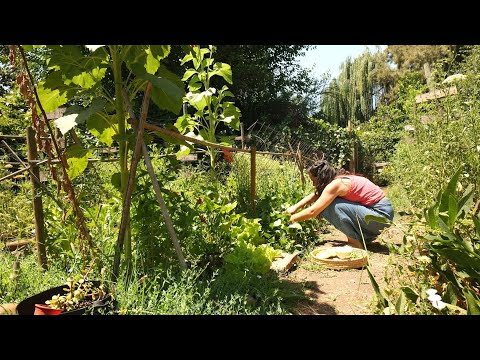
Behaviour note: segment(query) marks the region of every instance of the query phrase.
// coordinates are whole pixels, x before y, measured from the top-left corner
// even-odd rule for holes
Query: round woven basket
[[[367,263],[367,251],[360,249],[353,249],[353,253],[355,254],[355,258],[341,259],[337,257],[324,259],[320,259],[316,257],[317,253],[328,248],[326,247],[322,247],[313,250],[310,254],[310,258],[316,263],[331,269],[337,270],[359,268],[364,267]]]

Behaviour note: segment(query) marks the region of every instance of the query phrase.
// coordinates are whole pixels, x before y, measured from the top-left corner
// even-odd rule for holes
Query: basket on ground
[[[335,247],[322,247],[314,249],[310,254],[312,261],[328,268],[337,270],[348,269],[361,268],[366,266],[368,260],[366,251],[362,249],[358,249],[354,248],[352,249],[350,257],[346,258],[340,258],[334,255],[327,258],[319,258],[319,254],[323,252],[330,252],[335,251]]]

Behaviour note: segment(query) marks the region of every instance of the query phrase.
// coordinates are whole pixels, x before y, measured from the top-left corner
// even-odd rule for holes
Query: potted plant
[[[100,308],[112,307],[114,303],[113,299],[106,286],[99,281],[87,280],[83,277],[68,278],[65,284],[57,287],[51,288],[22,301],[18,304],[17,309],[19,315],[47,315],[51,314],[58,315],[77,315],[84,314],[88,310],[92,310],[92,313],[98,313]]]

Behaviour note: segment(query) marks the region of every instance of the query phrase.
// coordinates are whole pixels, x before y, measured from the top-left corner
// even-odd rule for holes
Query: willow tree
[[[371,75],[378,62],[378,57],[372,55],[368,49],[363,54],[353,60],[349,57],[342,63],[338,79],[333,79],[321,99],[321,110],[327,121],[337,124],[343,127],[347,127],[352,137],[354,127],[367,120],[373,115],[375,106],[375,99],[374,97],[375,85]],[[352,159],[350,169],[355,172],[356,154],[356,142],[353,140]]]
[[[371,117],[374,111],[375,103],[374,95],[376,83],[372,80],[371,74],[378,65],[378,58],[367,49],[363,54],[353,60],[349,56],[344,63],[342,63],[338,79],[333,79],[322,96],[321,103],[321,110],[327,121],[346,127],[350,123],[354,126],[367,120]]]

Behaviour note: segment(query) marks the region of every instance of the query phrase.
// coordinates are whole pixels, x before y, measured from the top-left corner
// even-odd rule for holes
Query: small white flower
[[[263,277],[261,275],[257,275],[257,278],[260,279]]]
[[[437,292],[437,290],[433,289],[429,289],[425,292],[429,295],[428,299],[432,304],[432,306],[440,310],[446,307],[446,305],[441,299],[440,295],[436,294]]]

